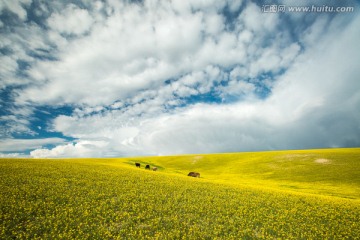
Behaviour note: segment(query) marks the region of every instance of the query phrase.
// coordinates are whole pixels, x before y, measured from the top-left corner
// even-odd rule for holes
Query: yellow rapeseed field
[[[207,239],[360,239],[360,203],[355,190],[359,188],[359,182],[355,175],[359,173],[359,149],[352,149],[349,154],[341,151],[328,153],[324,150],[305,152],[281,152],[230,154],[200,155],[194,155],[153,158],[40,160],[32,159],[0,159],[0,184],[1,188],[0,209],[0,239]],[[200,171],[201,178],[186,177],[188,170]],[[325,167],[338,163],[338,173],[334,176],[332,170]],[[144,170],[144,164],[158,167],[158,171]],[[338,186],[345,186],[345,191],[337,194]],[[134,162],[142,162],[141,169],[135,167]],[[342,166],[338,155],[352,158],[342,160]],[[267,169],[277,172],[277,175],[268,174]],[[336,179],[347,178],[342,182],[336,183]],[[298,176],[307,171],[307,176]],[[316,183],[320,187],[316,193]]]

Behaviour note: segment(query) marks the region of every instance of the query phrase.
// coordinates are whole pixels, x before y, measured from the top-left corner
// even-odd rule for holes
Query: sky
[[[360,25],[359,2],[355,0],[274,0],[257,1],[237,0],[98,0],[66,0],[58,1],[36,0],[0,0],[0,157],[66,158],[71,157],[112,157],[209,153],[343,147],[360,147]],[[290,7],[312,7],[312,11],[295,11]],[[332,7],[340,11],[330,12],[324,8]],[[353,11],[344,11],[349,6]]]

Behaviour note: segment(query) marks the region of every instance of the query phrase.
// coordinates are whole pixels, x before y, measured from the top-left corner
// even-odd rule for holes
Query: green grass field
[[[1,216],[0,231],[0,239],[197,239],[360,239],[360,149],[339,149],[218,154],[108,159],[76,159],[54,160],[22,159],[0,159],[0,184],[1,188],[0,209]],[[200,172],[201,178],[186,177],[189,171]],[[146,163],[159,168],[156,172],[143,169]],[[142,163],[142,169],[135,168],[134,162]]]

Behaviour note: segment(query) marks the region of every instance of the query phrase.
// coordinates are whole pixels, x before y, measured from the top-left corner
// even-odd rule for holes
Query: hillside
[[[23,159],[0,159],[0,186],[2,190],[0,197],[0,239],[196,239],[350,239],[356,239],[360,234],[360,208],[358,196],[359,149],[332,149],[322,150],[196,155],[164,157],[105,159],[77,159],[55,160]],[[201,172],[201,178],[186,177],[189,170]],[[158,172],[143,169],[145,163],[158,167]],[[135,162],[142,162],[142,169],[135,168]],[[337,192],[344,185],[344,191]]]
[[[221,182],[259,187],[265,187],[302,192],[335,196],[349,198],[360,199],[360,148],[351,148],[347,149],[327,149],[305,150],[254,152],[219,154],[188,155],[159,157],[137,158],[130,158],[125,160],[130,164],[136,161],[153,165],[165,172],[177,173],[185,175],[190,171],[196,171],[200,172],[203,179]]]

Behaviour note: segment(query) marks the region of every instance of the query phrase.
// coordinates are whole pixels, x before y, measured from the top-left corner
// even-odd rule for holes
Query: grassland
[[[330,149],[319,150],[245,153],[114,159],[77,159],[55,160],[20,159],[0,159],[0,185],[1,189],[0,206],[0,239],[195,239],[358,239],[360,235],[360,206],[359,191],[360,149]],[[187,171],[200,171],[201,179],[186,177]],[[144,163],[159,167],[157,172],[144,170]],[[142,169],[135,168],[134,162],[143,162]]]

